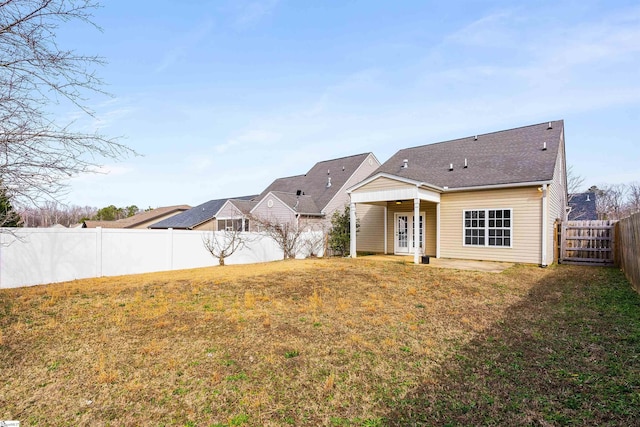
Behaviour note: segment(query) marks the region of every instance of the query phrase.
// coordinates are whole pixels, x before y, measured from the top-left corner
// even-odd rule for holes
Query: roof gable
[[[304,175],[299,175],[277,179],[270,184],[260,195],[261,200],[270,192],[292,193],[294,198],[299,190],[302,195],[308,196],[312,199],[318,212],[322,211],[366,159],[371,153],[363,153],[361,154],[323,161],[317,163]]]
[[[214,218],[215,216],[229,198],[224,199],[217,199],[208,201],[179,214],[156,223],[152,224],[149,228],[158,229],[156,228],[164,229],[168,228],[183,229],[190,229]],[[245,200],[249,200],[255,197],[255,195],[243,196],[234,198],[234,199]]]
[[[553,179],[554,169],[563,138],[563,121],[561,120],[437,143],[400,150],[376,170],[371,176],[382,173],[393,175],[443,188],[459,188],[532,182],[549,181]]]

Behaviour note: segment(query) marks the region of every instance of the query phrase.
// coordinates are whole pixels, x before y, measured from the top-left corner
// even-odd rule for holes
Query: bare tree
[[[209,233],[202,236],[203,244],[205,248],[213,257],[218,259],[220,267],[225,265],[225,259],[227,258],[237,251],[241,250],[249,243],[254,240],[246,233],[244,233],[242,227],[235,227],[221,231],[212,231]]]
[[[107,137],[97,132],[82,132],[73,121],[60,122],[60,117],[54,117],[53,108],[68,107],[92,116],[94,112],[86,105],[89,93],[104,93],[101,89],[102,83],[93,70],[104,62],[100,57],[83,55],[59,46],[55,37],[60,25],[70,23],[84,23],[94,26],[91,12],[100,5],[92,0],[0,0],[0,178],[10,198],[19,204],[36,204],[44,200],[53,200],[64,192],[68,177],[95,170],[99,159],[115,159],[135,153],[116,139]]]
[[[283,259],[288,259],[295,258],[297,252],[300,247],[300,237],[303,231],[304,227],[300,225],[299,221],[288,221],[275,218],[268,218],[257,216],[252,216],[251,221],[258,230],[276,242],[283,252]]]
[[[573,169],[573,165],[570,165],[567,169],[567,183],[568,201],[571,201],[574,196],[580,192],[584,184],[585,179],[581,176],[576,174],[575,170]]]
[[[608,184],[601,187],[592,186],[589,190],[596,193],[596,207],[599,219],[618,220],[625,216],[624,213],[625,201],[627,190],[627,186],[624,184]]]
[[[633,182],[628,185],[628,199],[627,206],[628,214],[630,215],[635,213],[640,212],[640,182]]]

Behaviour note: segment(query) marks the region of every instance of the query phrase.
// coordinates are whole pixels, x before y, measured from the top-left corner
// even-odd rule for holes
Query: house
[[[223,228],[219,228],[218,213],[228,200],[233,200],[238,202],[243,201],[250,201],[258,195],[249,195],[240,197],[211,200],[183,212],[170,218],[151,224],[148,228],[153,229],[170,229],[168,228],[187,230],[198,230],[217,231],[220,229],[225,229],[225,225],[221,224]]]
[[[530,263],[546,266],[554,261],[554,223],[565,218],[567,205],[564,124],[561,120],[400,150],[368,177],[349,189],[351,212],[351,253],[355,258],[357,249],[374,247],[376,252],[409,255],[418,263],[421,255],[436,257]],[[371,205],[383,207],[383,217],[374,224],[361,224],[359,233],[355,233],[355,215],[362,209]]]
[[[597,220],[598,216],[596,206],[596,193],[592,192],[587,192],[583,193],[577,193],[569,195],[569,202],[568,200],[569,207],[568,220],[570,221],[581,220]]]
[[[298,225],[310,229],[327,230],[330,226],[331,217],[335,211],[342,211],[349,202],[347,189],[364,179],[379,167],[380,163],[372,152],[317,162],[306,174],[280,178],[272,182],[255,200],[255,205],[251,207],[250,215],[267,221],[281,223],[294,222]],[[374,217],[376,212],[380,218],[383,209],[373,206],[363,206],[359,212],[360,222],[366,222],[370,218]]]
[[[95,221],[87,220],[82,223],[82,228],[97,228],[95,227],[109,228],[146,229],[150,224],[167,219],[180,214],[191,208],[189,205],[176,205],[174,206],[160,207],[152,210],[144,211],[130,217],[112,221]]]

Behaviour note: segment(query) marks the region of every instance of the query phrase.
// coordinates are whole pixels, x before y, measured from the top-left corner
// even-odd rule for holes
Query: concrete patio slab
[[[476,271],[495,273],[500,273],[514,265],[514,263],[486,261],[451,259],[439,258],[441,259],[430,258],[429,264],[420,264],[422,267],[441,268]],[[413,264],[413,256],[389,255],[368,255],[355,258],[365,260],[387,262],[395,262]]]

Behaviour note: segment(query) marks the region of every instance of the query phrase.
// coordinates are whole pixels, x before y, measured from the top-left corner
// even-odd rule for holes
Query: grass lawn
[[[355,260],[343,259],[291,261],[99,279],[0,291],[0,419],[16,419],[27,425],[316,426],[449,425],[637,425],[640,414],[640,299],[616,269],[559,266],[545,269],[518,265],[498,274],[439,269],[392,262],[371,262],[366,257]]]

